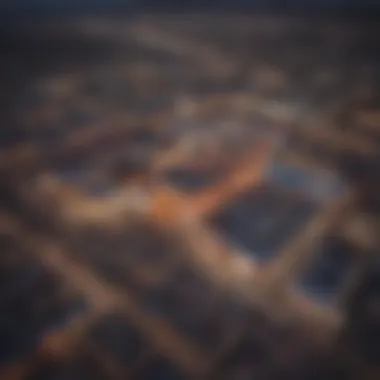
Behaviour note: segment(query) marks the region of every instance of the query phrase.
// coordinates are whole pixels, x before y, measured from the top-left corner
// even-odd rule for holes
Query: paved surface
[[[7,34],[1,71],[2,90],[0,255],[0,370],[2,379],[371,379],[378,378],[379,298],[379,189],[380,185],[379,28],[374,24],[349,21],[271,17],[173,16],[74,20],[30,27]]]

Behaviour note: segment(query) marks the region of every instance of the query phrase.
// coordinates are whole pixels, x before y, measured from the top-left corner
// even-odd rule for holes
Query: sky
[[[319,11],[337,11],[348,10],[354,14],[358,13],[375,17],[380,13],[380,0],[0,0],[0,21],[6,20],[12,22],[18,19],[21,21],[26,18],[43,17],[49,17],[55,15],[72,15],[78,13],[89,13],[116,12],[132,10],[142,10],[147,9],[157,11],[176,10],[174,11],[203,10],[207,9],[223,11],[224,10],[242,10],[275,11],[280,10],[308,12]]]

